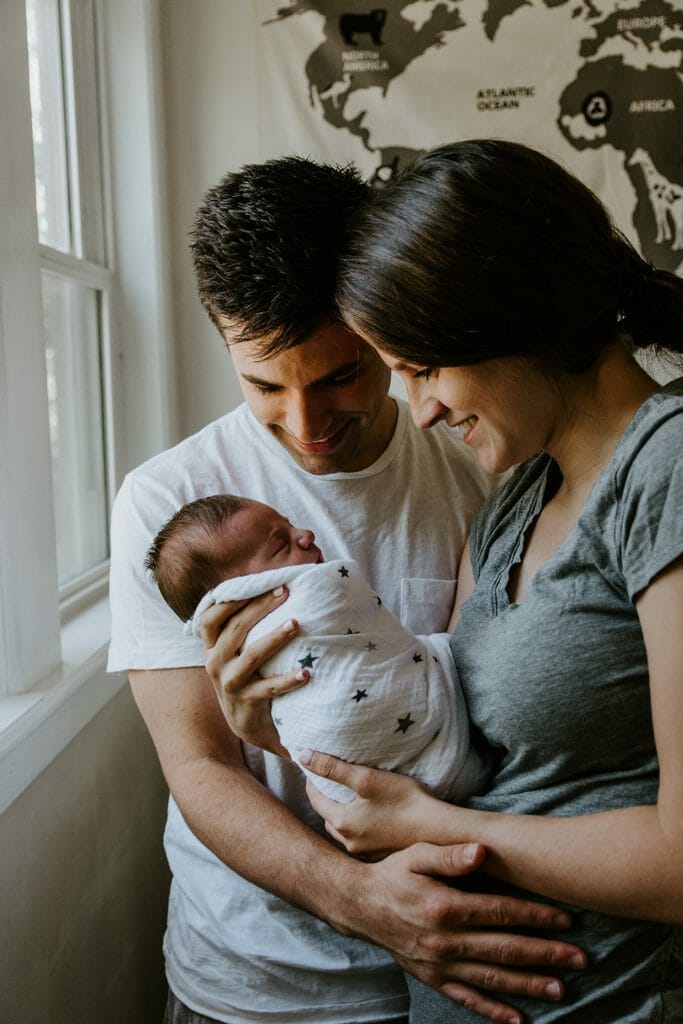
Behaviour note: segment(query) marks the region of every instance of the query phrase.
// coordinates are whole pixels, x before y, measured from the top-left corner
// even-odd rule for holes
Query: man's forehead
[[[251,378],[275,383],[292,376],[313,381],[331,376],[354,367],[371,352],[367,344],[343,325],[337,324],[317,330],[307,339],[270,357],[263,357],[263,339],[231,343],[225,337],[238,372]]]

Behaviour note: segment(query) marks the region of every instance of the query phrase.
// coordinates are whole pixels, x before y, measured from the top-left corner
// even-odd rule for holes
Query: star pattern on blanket
[[[319,656],[313,656],[311,650],[309,650],[305,657],[298,660],[302,668],[312,668],[315,660],[319,660]]]
[[[382,602],[380,597],[378,596],[380,595],[375,595],[378,606],[382,606]]]
[[[417,652],[413,655],[412,661],[413,660],[417,665],[417,663],[421,663],[423,660],[421,655]]]
[[[370,652],[376,651],[377,649],[377,644],[371,641],[367,641],[369,642],[366,645],[366,649]]]
[[[398,727],[394,731],[395,733],[398,732],[405,734],[410,727],[415,724],[415,721],[411,719],[411,714],[409,711],[406,716],[397,719],[398,723]]]
[[[363,689],[357,689],[356,694],[351,697],[351,700],[355,701],[358,703],[362,700],[367,698],[367,690]]]
[[[344,578],[348,578],[349,576],[349,572],[347,568],[343,565],[337,570],[341,577]]]
[[[360,630],[355,630],[350,627],[347,627],[345,636],[346,635],[356,635],[360,633]]]

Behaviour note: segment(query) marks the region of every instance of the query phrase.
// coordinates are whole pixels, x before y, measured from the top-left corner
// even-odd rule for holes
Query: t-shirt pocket
[[[455,596],[456,580],[405,578],[401,580],[400,600],[401,604],[400,621],[405,628],[418,635],[424,635],[445,632],[449,621]]]

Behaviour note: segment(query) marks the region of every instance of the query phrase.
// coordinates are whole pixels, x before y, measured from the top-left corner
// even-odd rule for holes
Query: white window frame
[[[4,0],[0,52],[0,137],[11,142],[0,147],[0,391],[0,814],[126,682],[125,676],[106,676],[105,665],[109,633],[109,614],[104,566],[60,596],[57,582],[40,272],[41,266],[60,272],[61,256],[39,246],[36,220],[24,0]],[[103,182],[92,185],[105,193],[106,267],[83,264],[83,278],[103,291],[104,359],[110,500],[127,469],[176,440],[173,340],[168,315],[169,277],[159,62],[159,0],[96,0],[102,93],[108,100],[99,112],[103,150]],[[78,0],[71,0],[72,27],[77,26]]]

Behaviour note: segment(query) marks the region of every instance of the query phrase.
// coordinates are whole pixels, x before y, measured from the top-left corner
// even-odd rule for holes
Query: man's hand
[[[402,968],[452,1000],[493,1021],[522,1023],[523,1018],[519,1010],[488,995],[488,991],[558,1002],[565,990],[559,978],[527,969],[536,966],[578,970],[588,963],[585,954],[576,946],[555,940],[518,935],[502,929],[513,928],[567,929],[571,922],[569,915],[552,907],[504,896],[470,893],[444,885],[442,879],[463,876],[478,868],[487,854],[481,845],[439,847],[420,843],[374,864],[362,864],[365,880],[361,891],[352,894],[359,916],[359,933],[391,951]]]
[[[299,687],[308,681],[309,675],[305,670],[290,675],[261,678],[257,672],[264,661],[285,645],[298,632],[298,623],[290,619],[283,626],[243,648],[248,632],[254,625],[287,599],[286,588],[280,587],[273,591],[248,601],[217,603],[205,612],[201,620],[201,635],[206,655],[206,670],[212,682],[224,715],[233,733],[244,741],[288,759],[288,753],[281,743],[271,717],[270,703],[273,697]]]

